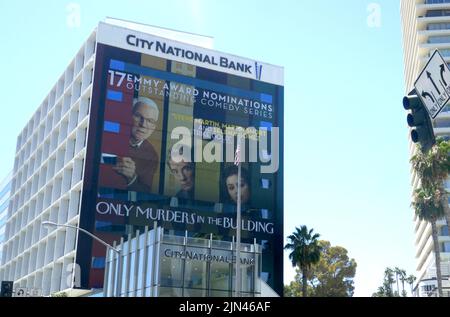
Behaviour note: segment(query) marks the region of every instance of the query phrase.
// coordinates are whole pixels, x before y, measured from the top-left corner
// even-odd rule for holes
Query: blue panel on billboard
[[[123,100],[123,93],[118,91],[110,90],[108,90],[107,93],[107,99],[120,102]]]
[[[261,121],[260,123],[260,127],[263,128],[268,129],[266,130],[271,131],[272,125],[272,123],[270,122],[265,121]]]
[[[124,71],[125,67],[125,63],[124,62],[112,59],[111,58],[110,65],[110,69],[122,71]]]
[[[120,131],[120,124],[115,122],[107,121],[105,121],[104,124],[104,131],[108,132],[119,133]]]
[[[270,181],[267,179],[261,179],[261,187],[264,189],[268,189],[270,186]]]
[[[266,103],[270,103],[274,102],[272,100],[272,96],[268,94],[261,93],[261,101]]]

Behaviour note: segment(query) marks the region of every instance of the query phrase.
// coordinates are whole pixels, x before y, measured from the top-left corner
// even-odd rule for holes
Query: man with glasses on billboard
[[[167,165],[176,182],[179,187],[176,197],[183,199],[187,199],[194,200],[194,181],[195,177],[194,162],[182,160],[176,161],[172,159],[171,150],[169,150],[168,155]],[[183,150],[189,149],[188,150],[190,154],[190,147],[180,148],[180,155],[183,155]]]
[[[157,104],[151,99],[144,97],[138,97],[134,102],[132,110],[132,120],[131,133],[129,141],[129,157],[122,157],[118,159],[113,169],[115,171],[126,179],[128,190],[143,192],[151,192],[153,177],[159,165],[159,157],[153,146],[148,140],[155,130],[159,115],[159,110]]]

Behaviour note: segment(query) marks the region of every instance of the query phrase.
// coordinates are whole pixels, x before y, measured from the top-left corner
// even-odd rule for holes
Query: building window
[[[441,30],[450,29],[450,23],[429,23],[427,26],[427,30]],[[441,51],[440,51],[441,53],[443,52]]]
[[[450,10],[430,10],[426,12],[426,17],[433,17],[446,16],[450,16]]]
[[[435,4],[446,3],[450,3],[450,0],[426,0],[425,3],[426,4]]]
[[[442,226],[440,232],[440,236],[448,236],[449,234],[448,230],[448,226],[447,225],[443,225],[445,226]]]
[[[441,244],[441,252],[450,252],[450,242],[444,242],[442,243]]]
[[[427,42],[431,44],[448,43],[450,42],[450,36],[446,35],[448,36],[430,36],[427,41]]]

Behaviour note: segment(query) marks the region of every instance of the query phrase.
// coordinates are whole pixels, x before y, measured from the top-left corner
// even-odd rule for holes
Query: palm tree
[[[402,284],[402,290],[401,295],[404,297],[406,297],[405,285],[406,277],[406,271],[402,269],[400,269],[398,275],[399,273],[399,277]]]
[[[416,214],[420,219],[429,222],[432,228],[432,235],[435,257],[436,273],[438,288],[438,296],[442,298],[442,283],[441,264],[439,243],[436,223],[438,219],[442,218],[444,215],[444,209],[441,203],[442,199],[441,198],[442,194],[439,189],[431,187],[424,187],[416,190],[414,194],[414,200],[412,204]]]
[[[378,287],[377,292],[373,293],[372,296],[373,297],[386,297],[386,291],[384,287],[383,286],[379,286],[381,287]]]
[[[417,278],[413,275],[409,275],[406,279],[407,283],[410,285],[411,291],[411,296],[413,296],[413,285],[416,279]]]
[[[385,290],[386,297],[391,297],[395,296],[393,294],[392,285],[394,282],[393,275],[394,271],[390,268],[388,266],[385,270],[384,275],[384,281],[383,286]]]
[[[397,291],[397,295],[401,294],[400,293],[399,288],[399,277],[401,273],[401,269],[397,267],[395,267],[394,270],[395,275],[396,279]]]
[[[450,159],[449,155],[450,149],[450,141],[446,141],[439,137],[436,144],[426,154],[420,150],[411,158],[411,163],[419,178],[423,187],[436,187],[442,193],[441,198],[441,203],[444,209],[447,224],[450,233],[450,211],[448,199],[448,193],[446,192],[444,184],[448,177],[450,172]]]
[[[284,248],[292,251],[289,255],[289,259],[291,260],[294,267],[299,265],[302,275],[302,291],[303,297],[307,297],[307,280],[308,272],[313,264],[315,264],[319,261],[321,253],[321,248],[318,242],[319,234],[313,234],[313,229],[310,230],[304,225],[295,230],[288,238],[290,241],[286,244]]]

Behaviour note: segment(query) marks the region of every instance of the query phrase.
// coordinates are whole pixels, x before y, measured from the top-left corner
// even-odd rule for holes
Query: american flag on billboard
[[[235,154],[234,165],[238,166],[240,163],[240,144],[238,144],[236,150]]]

